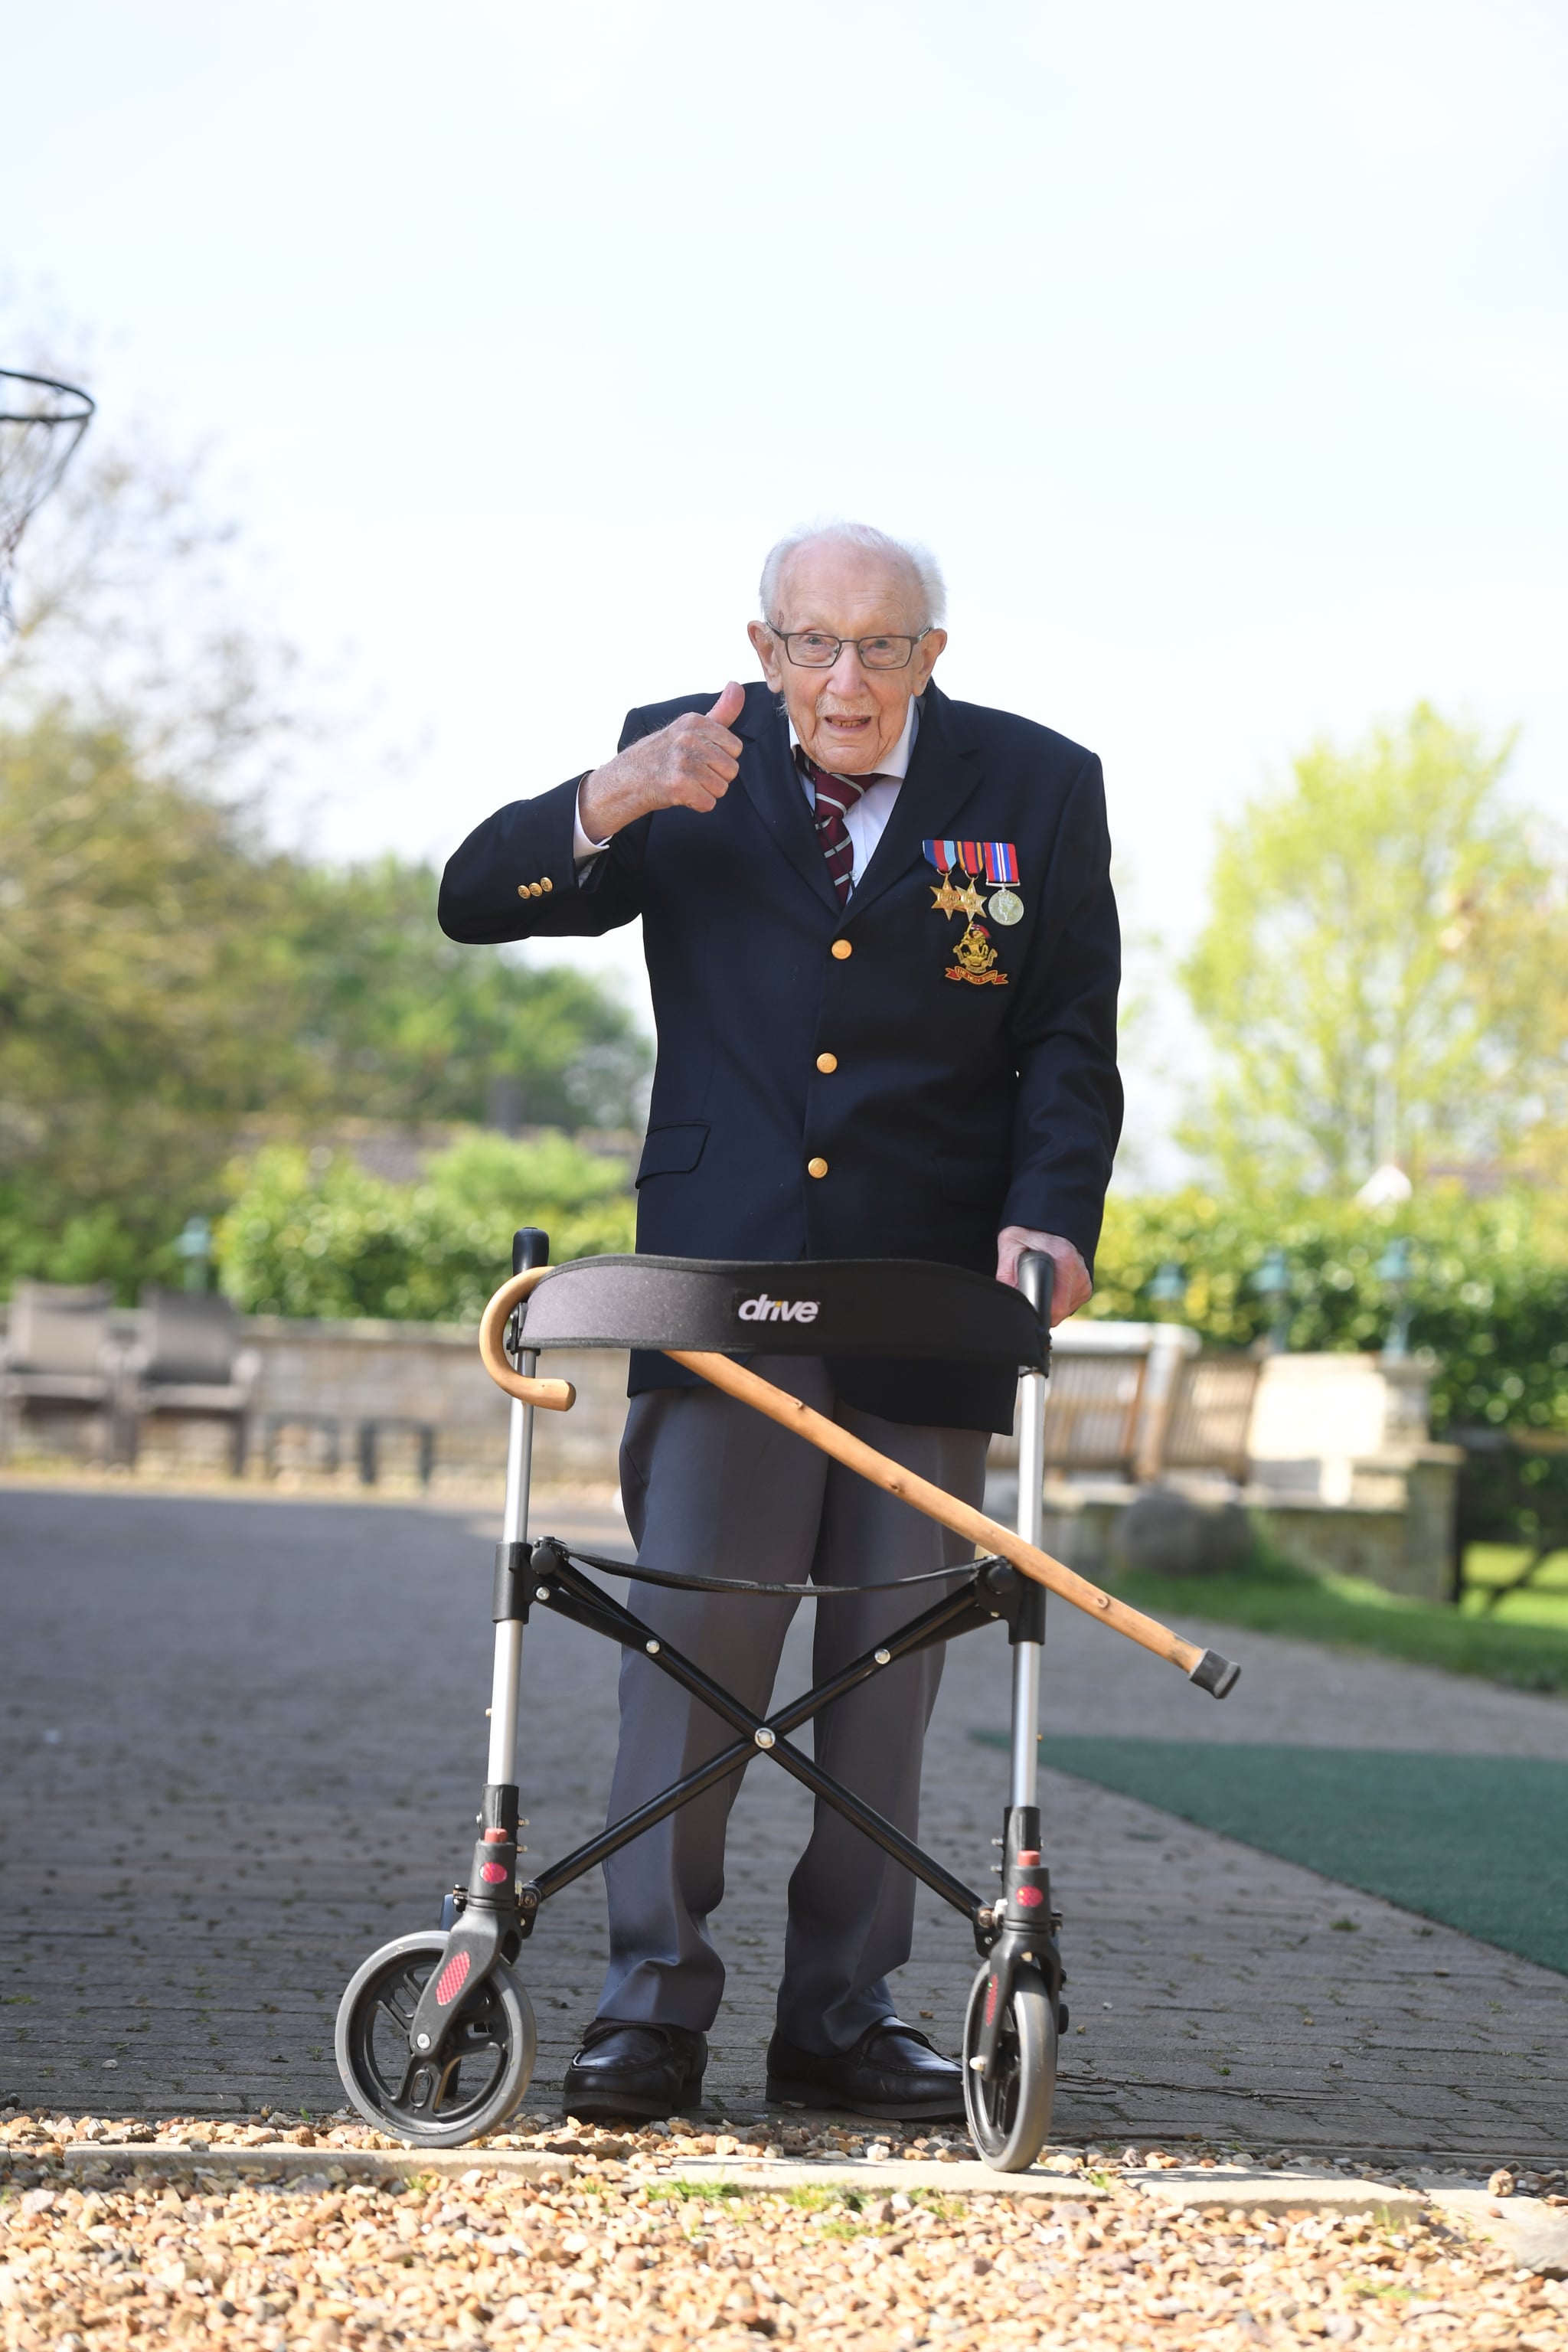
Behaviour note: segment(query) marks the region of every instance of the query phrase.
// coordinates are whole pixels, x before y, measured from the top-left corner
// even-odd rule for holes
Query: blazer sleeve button
[[[826,1160],[820,1157],[814,1157],[807,1162],[807,1171],[813,1178],[819,1179],[825,1177],[828,1171],[828,1164]]]
[[[830,1052],[826,1052],[816,1056],[816,1066],[818,1072],[825,1074],[832,1074],[838,1067],[837,1057]]]
[[[830,953],[837,960],[843,961],[850,957],[853,951],[852,944],[847,938],[837,938],[831,942]]]
[[[517,895],[521,898],[526,898],[531,895],[531,886],[525,882],[517,885]]]

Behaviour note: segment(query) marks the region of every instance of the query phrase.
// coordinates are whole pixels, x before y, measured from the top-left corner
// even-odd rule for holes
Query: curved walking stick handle
[[[526,1404],[556,1411],[569,1410],[575,1402],[575,1390],[568,1381],[527,1376],[515,1371],[506,1359],[502,1343],[506,1324],[514,1307],[529,1296],[548,1269],[540,1265],[513,1276],[490,1297],[480,1318],[479,1347],[483,1367],[500,1390]]]

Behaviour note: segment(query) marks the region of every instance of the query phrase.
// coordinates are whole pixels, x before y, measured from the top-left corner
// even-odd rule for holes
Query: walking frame
[[[963,2035],[965,2105],[979,2152],[1000,2171],[1027,2168],[1048,2132],[1058,2035],[1068,2021],[1037,1795],[1038,1711],[1047,1591],[1175,1665],[1217,1699],[1234,1688],[1240,1669],[1100,1589],[1040,1549],[1052,1261],[1026,1252],[1016,1291],[957,1268],[893,1260],[754,1264],[618,1257],[548,1267],[548,1237],[531,1227],[515,1236],[512,1276],[489,1300],[480,1322],[480,1360],[510,1401],[505,1506],[491,1602],[495,1633],[487,1785],[468,1884],[447,1896],[440,1927],[394,1940],[361,1965],[339,2006],[335,2053],[350,2097],[375,2126],[421,2146],[458,2146],[501,2126],[524,2097],[537,2051],[532,2009],[514,1966],[545,1902],[674,1811],[764,1754],[970,1921],[982,1963],[971,1990]],[[537,1373],[542,1347],[652,1347],[977,1548],[974,1565],[894,1580],[899,1585],[941,1584],[939,1598],[837,1674],[764,1717],[745,1706],[584,1571],[627,1575],[627,1567],[528,1533],[534,1412],[573,1406],[571,1384]],[[1002,1621],[1012,1648],[1011,1760],[997,1895],[986,1901],[798,1748],[790,1735],[899,1658]],[[535,1606],[636,1650],[701,1703],[733,1734],[707,1761],[531,1879],[518,1884],[518,1721],[523,1630]],[[770,1353],[931,1357],[1020,1368],[1018,1516],[1015,1531],[910,1472],[732,1358],[760,1343]],[[786,1586],[637,1568],[634,1580],[733,1596],[785,1594],[824,1602],[877,1587]]]

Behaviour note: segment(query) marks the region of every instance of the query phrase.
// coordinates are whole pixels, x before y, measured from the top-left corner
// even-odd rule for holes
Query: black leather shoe
[[[775,2031],[768,2050],[766,2095],[769,2102],[823,2110],[838,2110],[889,2120],[927,2121],[962,2119],[965,2115],[961,2068],[933,2049],[927,2037],[893,2018],[872,2026],[848,2051],[825,2055],[802,2050]]]
[[[660,2120],[699,2105],[708,2051],[703,2033],[677,2026],[600,2019],[590,2026],[565,2074],[563,2103],[565,2114],[584,2120],[600,2118]]]

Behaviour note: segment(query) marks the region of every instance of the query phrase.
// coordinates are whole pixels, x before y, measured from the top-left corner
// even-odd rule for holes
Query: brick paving
[[[128,2116],[337,2108],[331,2026],[343,1980],[371,1946],[426,1921],[464,1858],[483,1766],[490,1538],[485,1515],[445,1507],[137,1494],[21,1483],[0,1486],[0,1605],[7,1666],[0,1700],[0,2101]],[[1045,1801],[1074,2007],[1053,2137],[1068,2141],[1211,2137],[1259,2148],[1424,2151],[1538,2162],[1568,2147],[1568,1979],[1110,1793],[1048,1773]],[[1053,1729],[1568,1755],[1568,1707],[1415,1669],[1210,1629],[1248,1668],[1237,1697],[1217,1708],[1166,1668],[1060,1608],[1053,1611],[1046,1709]],[[734,1815],[729,1896],[716,1926],[731,1973],[709,2079],[710,2116],[756,2115],[786,1875],[805,1832],[807,1800],[782,1772],[754,1765]],[[599,1825],[613,1732],[615,1652],[554,1622],[531,1630],[525,1656],[523,1760],[529,1847],[544,1859]],[[968,1734],[1006,1721],[1005,1642],[987,1633],[954,1646],[929,1752],[925,1840],[954,1867],[985,1885],[1005,1763]],[[546,2107],[596,1991],[603,1955],[603,1899],[594,1878],[552,1903],[524,1960],[542,2042],[530,2107]],[[973,1956],[957,1917],[925,1898],[900,2006],[952,2048]],[[615,1549],[612,1515],[578,1508],[536,1518],[597,1549]],[[803,1678],[804,1612],[784,1672]]]

